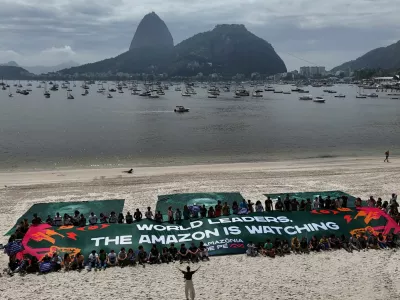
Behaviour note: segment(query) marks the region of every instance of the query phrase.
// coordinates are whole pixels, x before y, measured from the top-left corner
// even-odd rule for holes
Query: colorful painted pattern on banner
[[[184,242],[188,248],[193,241],[197,246],[202,240],[208,248],[210,255],[224,255],[245,253],[247,243],[251,241],[257,243],[264,242],[268,239],[283,238],[288,239],[305,236],[309,238],[314,235],[318,237],[325,235],[358,234],[362,232],[369,233],[382,233],[386,236],[389,232],[400,233],[400,227],[385,213],[378,209],[364,207],[359,209],[321,210],[314,210],[310,212],[299,212],[293,213],[287,212],[255,213],[247,215],[234,215],[209,219],[201,219],[184,221],[180,224],[158,223],[153,221],[145,220],[131,224],[101,224],[93,226],[79,227],[68,226],[52,227],[46,224],[31,227],[23,239],[24,253],[33,255],[40,259],[47,253],[57,252],[75,254],[80,252],[87,256],[93,250],[103,249],[108,252],[112,249],[118,252],[121,247],[136,249],[142,244],[148,252],[152,244],[156,244],[160,249],[174,242],[178,246]]]

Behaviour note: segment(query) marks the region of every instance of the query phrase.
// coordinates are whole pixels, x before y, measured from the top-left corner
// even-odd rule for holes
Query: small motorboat
[[[316,97],[313,101],[313,102],[320,103],[325,103],[325,99],[321,97]]]
[[[347,97],[343,94],[339,94],[334,96],[336,98],[343,98]]]
[[[356,95],[356,98],[360,98],[363,99],[367,98],[367,95],[363,94],[360,94]]]
[[[185,112],[189,112],[189,108],[185,108],[184,106],[176,106],[176,109],[175,107],[174,112],[182,113]]]
[[[367,97],[374,98],[378,97],[378,94],[374,93],[370,93],[372,94],[367,94]]]
[[[270,91],[275,92],[275,91],[274,87],[269,86],[263,90],[268,91]]]
[[[291,94],[291,92],[289,91],[283,91],[283,94]]]
[[[210,94],[209,93],[208,98],[217,98],[217,95],[215,94]]]
[[[305,96],[301,96],[300,95],[299,100],[313,100],[313,97],[310,95],[303,95]]]
[[[181,95],[185,97],[189,97],[192,95],[190,93],[186,92],[182,92]]]
[[[283,91],[281,90],[275,90],[274,93],[283,93]]]
[[[113,98],[113,96],[109,93],[108,92],[107,98]]]

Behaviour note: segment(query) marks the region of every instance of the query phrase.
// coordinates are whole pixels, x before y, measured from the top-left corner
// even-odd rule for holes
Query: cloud
[[[354,53],[363,53],[376,47],[386,45],[391,41],[398,39],[399,33],[398,25],[399,6],[388,0],[337,0],[333,1],[321,0],[216,0],[212,1],[194,0],[150,0],[139,2],[128,0],[48,0],[44,2],[40,0],[0,0],[0,34],[2,38],[0,44],[0,62],[6,61],[8,57],[16,57],[29,62],[35,60],[35,64],[49,64],[49,60],[62,59],[63,55],[72,56],[80,63],[89,62],[114,56],[128,49],[135,30],[142,17],[153,10],[166,22],[176,43],[196,33],[212,29],[218,23],[243,23],[251,31],[270,42],[279,53],[295,52],[300,57],[310,57],[311,52],[323,64],[339,64],[346,60],[354,59]],[[298,67],[290,58],[287,63],[289,68]],[[297,64],[302,64],[300,59]]]

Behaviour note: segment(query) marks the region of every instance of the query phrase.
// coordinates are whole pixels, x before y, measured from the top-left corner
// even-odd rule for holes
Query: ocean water
[[[37,89],[34,81],[31,94],[27,96],[16,94],[12,86],[13,98],[8,98],[8,91],[0,91],[0,168],[4,170],[25,169],[46,169],[66,167],[104,167],[232,162],[346,156],[381,155],[389,148],[394,156],[400,144],[400,100],[394,100],[384,92],[379,92],[379,98],[355,99],[358,90],[357,86],[339,85],[329,88],[345,94],[347,98],[334,98],[334,94],[324,93],[322,88],[305,87],[314,96],[323,96],[326,100],[325,104],[297,100],[301,94],[295,93],[288,95],[265,92],[263,98],[246,97],[235,99],[232,93],[222,93],[217,99],[209,99],[205,89],[196,88],[197,94],[190,97],[184,97],[172,87],[156,100],[133,95],[125,88],[124,94],[114,93],[112,100],[96,92],[98,85],[91,85],[89,96],[81,96],[80,82],[73,90],[74,100],[68,100],[66,90],[51,92],[51,99],[44,98],[42,89]],[[176,104],[190,108],[190,112],[181,114],[172,112]],[[289,90],[294,87],[280,85],[275,87],[282,90]]]

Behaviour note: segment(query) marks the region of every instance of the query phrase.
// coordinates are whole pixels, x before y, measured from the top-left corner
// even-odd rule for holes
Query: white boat
[[[339,94],[334,96],[336,98],[343,98],[347,97],[343,94]]]
[[[303,95],[305,96],[301,96],[300,95],[299,100],[313,100],[313,99],[312,95]]]
[[[371,94],[367,94],[367,97],[375,98],[379,96],[375,93],[369,93]]]
[[[316,97],[313,101],[313,102],[320,103],[325,103],[325,99],[322,97]]]
[[[269,86],[263,90],[267,91],[271,91],[274,92],[275,90],[273,87]]]
[[[181,87],[177,87],[176,86],[175,91],[181,91]]]
[[[151,98],[159,98],[159,95],[157,93],[153,92],[151,92],[149,96]]]
[[[283,93],[283,91],[281,90],[275,90],[274,93]]]
[[[241,96],[235,93],[233,97],[236,98],[241,98]]]
[[[209,93],[208,98],[217,98],[217,95],[215,94],[210,94]]]
[[[186,92],[182,92],[181,95],[185,97],[189,97],[192,95],[190,94],[189,93],[185,91]]]
[[[257,97],[255,98],[263,97],[262,93],[258,91],[256,91],[252,93],[252,97]]]
[[[189,112],[189,108],[185,108],[184,106],[176,106],[176,109],[175,107],[174,112],[182,113],[183,112]]]
[[[363,99],[367,98],[367,96],[362,94],[358,94],[360,95],[356,95],[356,98],[359,98]]]

